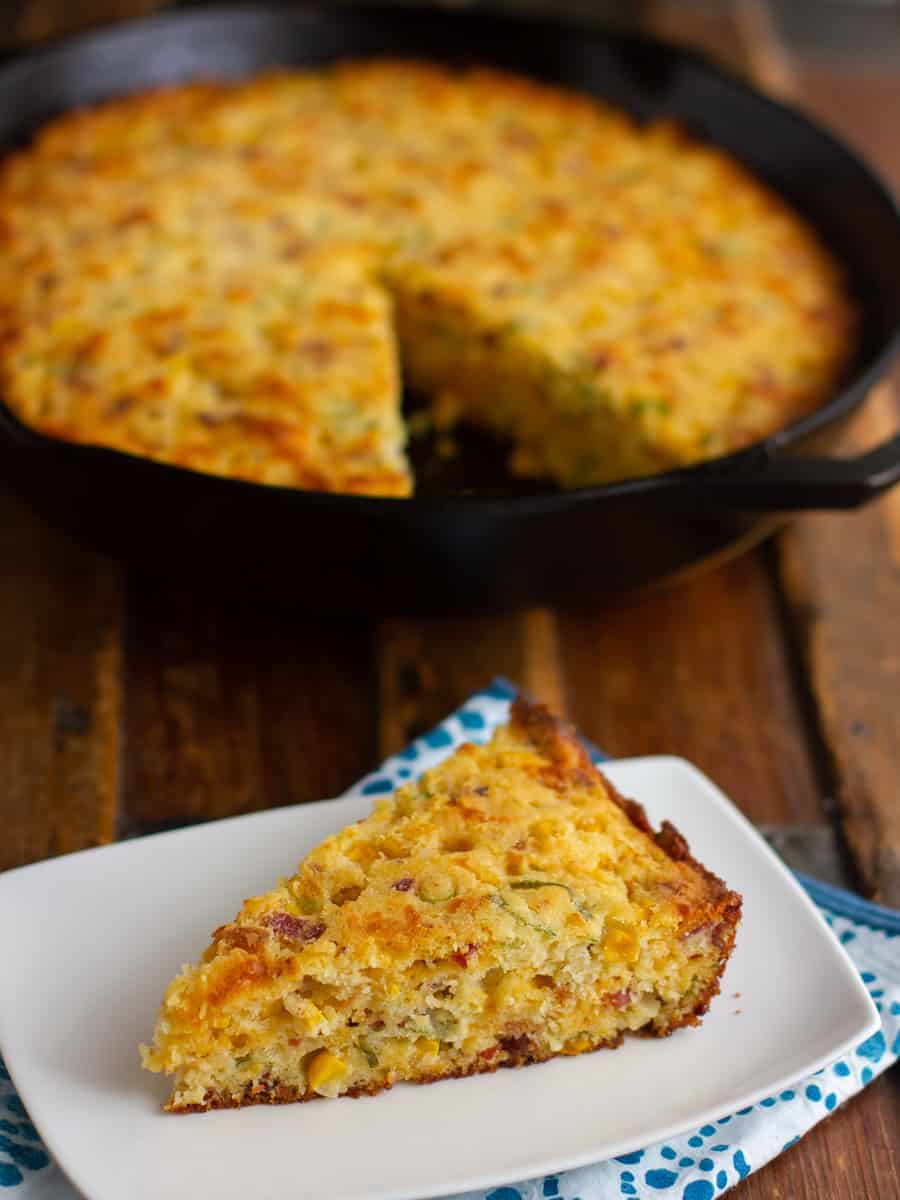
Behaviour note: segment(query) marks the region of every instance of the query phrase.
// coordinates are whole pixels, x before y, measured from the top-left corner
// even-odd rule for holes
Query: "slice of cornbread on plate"
[[[218,929],[199,965],[186,967],[167,989],[151,1048],[142,1047],[144,1066],[175,1077],[168,1109],[182,1112],[377,1092],[399,1081],[427,1082],[614,1046],[630,1031],[662,1036],[699,1021],[715,992],[733,945],[742,899],[691,858],[685,841],[668,822],[655,833],[638,803],[619,796],[592,764],[572,731],[542,708],[516,701],[509,721],[484,748],[466,744],[442,764],[377,804],[370,817],[328,838],[271,892],[246,901],[236,920]]]

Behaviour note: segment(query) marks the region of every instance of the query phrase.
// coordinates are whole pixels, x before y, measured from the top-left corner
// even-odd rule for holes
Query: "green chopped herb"
[[[457,1019],[451,1011],[443,1008],[432,1009],[429,1015],[432,1028],[438,1039],[443,1041],[452,1038],[457,1029],[458,1023]]]
[[[542,933],[546,936],[557,937],[557,931],[549,927],[538,922],[529,920],[512,908],[500,893],[494,893],[492,897],[492,902],[505,911],[519,924]]]
[[[529,879],[520,879],[511,881],[510,886],[513,890],[532,890],[547,887],[555,887],[566,891],[573,905],[579,913],[587,918],[591,917],[591,912],[584,901],[580,899],[571,887],[560,882],[547,880]]]
[[[630,406],[630,412],[634,415],[641,415],[655,413],[663,415],[670,413],[670,404],[664,400],[652,398],[642,398],[632,402]]]
[[[365,1039],[361,1038],[356,1043],[357,1047],[365,1058],[369,1067],[374,1069],[378,1064],[378,1057],[369,1044]]]

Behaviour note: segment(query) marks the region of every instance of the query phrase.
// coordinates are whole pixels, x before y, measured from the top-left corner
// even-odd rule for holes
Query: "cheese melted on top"
[[[27,424],[64,438],[97,443],[201,470],[287,486],[388,495],[407,495],[413,484],[404,454],[398,352],[409,381],[430,394],[445,425],[461,417],[513,438],[512,470],[575,487],[686,464],[753,442],[815,406],[837,382],[853,343],[853,319],[837,267],[798,217],[731,159],[663,122],[643,127],[598,102],[487,69],[456,73],[423,63],[380,61],[270,74],[239,84],[192,84],[124,99],[58,119],[5,163],[0,178],[0,374],[6,399]]]

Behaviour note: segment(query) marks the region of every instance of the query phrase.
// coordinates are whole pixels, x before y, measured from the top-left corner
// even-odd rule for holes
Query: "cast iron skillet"
[[[863,342],[845,386],[816,412],[753,447],[698,467],[598,488],[562,492],[506,479],[497,449],[474,437],[448,473],[424,450],[418,451],[420,491],[412,500],[397,500],[308,493],[206,476],[112,451],[63,443],[28,431],[0,404],[0,479],[45,516],[80,539],[149,571],[224,588],[260,588],[302,608],[351,611],[478,610],[589,597],[634,588],[759,534],[762,513],[857,506],[900,479],[900,435],[853,461],[821,458],[841,424],[885,370],[900,341],[900,214],[882,184],[845,146],[808,120],[764,97],[690,51],[639,38],[497,15],[397,8],[204,8],[157,16],[67,40],[9,62],[0,69],[0,142],[12,145],[58,111],[147,86],[199,76],[239,76],[274,64],[321,63],[338,57],[407,54],[447,61],[491,63],[598,94],[642,117],[672,115],[740,158],[810,218],[846,265],[863,311]]]

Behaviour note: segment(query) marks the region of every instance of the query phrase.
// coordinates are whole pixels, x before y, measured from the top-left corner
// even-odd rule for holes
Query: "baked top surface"
[[[26,150],[8,158],[0,178],[0,326],[4,395],[25,423],[71,439],[97,442],[202,470],[300,487],[399,495],[413,487],[405,457],[392,303],[399,311],[399,350],[413,380],[473,420],[513,436],[513,469],[573,486],[674,466],[721,454],[764,436],[824,400],[848,360],[854,322],[837,268],[802,221],[727,156],[662,122],[643,128],[596,101],[486,69],[455,73],[428,64],[387,60],[268,75],[240,84],[194,84],[117,101],[55,120]],[[509,402],[486,385],[492,371],[508,379]]]
[[[176,1074],[175,1110],[277,1099],[298,1099],[320,1090],[307,1076],[310,1056],[327,1050],[347,1069],[346,1090],[375,1091],[400,1078],[431,1079],[614,1044],[624,1032],[640,1028],[659,1034],[698,1020],[715,991],[733,942],[741,899],[691,859],[683,840],[669,825],[655,835],[639,806],[618,796],[593,767],[572,733],[543,710],[517,701],[511,720],[486,747],[464,746],[445,762],[376,806],[370,817],[328,838],[270,893],[248,900],[235,921],[219,928],[199,967],[187,968],[169,987],[146,1066]]]

